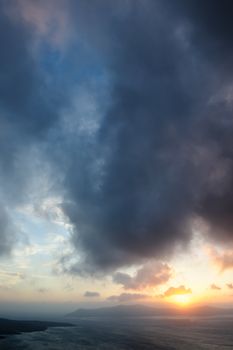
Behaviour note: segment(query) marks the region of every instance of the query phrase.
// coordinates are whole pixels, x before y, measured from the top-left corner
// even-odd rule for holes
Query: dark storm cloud
[[[66,187],[70,192],[69,203],[63,207],[74,226],[72,241],[75,247],[82,248],[84,256],[81,268],[90,272],[128,265],[152,257],[170,256],[177,244],[186,245],[192,236],[194,224],[205,224],[216,238],[224,241],[232,240],[232,132],[233,128],[231,115],[232,101],[226,98],[231,88],[231,65],[225,73],[223,66],[231,53],[231,36],[225,33],[219,21],[223,23],[225,17],[231,29],[230,14],[231,8],[224,2],[207,2],[205,6],[199,1],[191,2],[179,1],[146,1],[142,3],[133,1],[113,3],[108,1],[88,3],[81,1],[72,3],[77,23],[82,23],[82,32],[86,42],[104,62],[111,75],[111,102],[95,135],[80,145],[76,143],[75,151],[69,154],[72,160],[66,175]]]
[[[92,22],[91,36],[95,42],[99,39],[100,43],[96,50],[108,54],[106,64],[113,76],[112,103],[103,119],[93,144],[83,151],[82,158],[77,158],[77,152],[73,156],[72,165],[67,174],[67,186],[70,190],[72,203],[64,208],[66,213],[75,226],[73,242],[76,247],[81,245],[88,256],[85,267],[113,268],[155,255],[159,256],[172,251],[176,242],[189,242],[190,223],[193,215],[192,210],[196,194],[192,184],[196,178],[195,168],[190,171],[192,161],[189,155],[189,138],[186,139],[190,122],[204,96],[199,93],[202,81],[196,74],[197,66],[189,57],[193,54],[176,32],[173,19],[160,12],[161,3],[149,2],[145,7],[131,1],[128,9],[110,6],[110,17],[106,16],[109,5],[99,7],[95,1],[93,10],[83,9],[87,23]],[[97,171],[100,177],[98,188],[96,188],[95,168],[99,161],[100,167]],[[95,25],[99,37],[95,36]]]
[[[233,5],[230,0],[224,0],[220,2],[217,0],[208,0],[203,2],[199,0],[193,0],[186,2],[183,0],[173,1],[174,8],[188,21],[192,32],[192,38],[197,46],[202,45],[203,52],[207,55],[211,55],[212,61],[219,60],[220,63],[223,59],[230,63],[230,55],[232,52],[232,42],[233,26],[232,21]]]
[[[205,232],[224,242],[232,242],[233,180],[232,62],[232,6],[230,1],[184,1],[179,0],[157,1],[72,1],[58,3],[70,13],[70,20],[72,43],[68,46],[62,59],[55,64],[56,52],[51,55],[47,47],[40,47],[38,59],[32,54],[34,32],[22,22],[12,20],[2,9],[0,19],[0,42],[3,53],[0,58],[1,79],[0,88],[1,125],[6,129],[1,135],[1,176],[9,188],[16,183],[21,190],[21,182],[28,180],[29,175],[19,163],[15,163],[21,148],[30,149],[31,142],[39,148],[41,141],[46,142],[46,159],[56,166],[55,183],[60,175],[63,180],[63,209],[73,227],[71,241],[75,250],[71,260],[67,256],[63,258],[64,270],[79,273],[113,270],[127,265],[144,263],[151,258],[168,258],[177,245],[184,246],[189,243],[194,227],[205,228]],[[88,120],[90,112],[81,107],[82,101],[78,101],[77,111],[67,108],[63,124],[57,116],[63,113],[67,95],[72,95],[75,89],[85,81],[88,87],[94,78],[97,92],[103,88],[104,73],[108,78],[108,95],[101,94],[94,107],[91,91],[84,102],[92,108],[93,118]],[[79,261],[74,265],[75,255]]]
[[[215,190],[204,193],[198,213],[210,224],[212,232],[219,238],[223,240],[232,240],[233,210],[233,149],[232,134],[233,130],[232,111],[232,63],[233,47],[232,43],[233,31],[233,24],[231,19],[233,12],[233,4],[231,0],[217,1],[212,1],[208,0],[203,2],[199,1],[192,1],[185,4],[181,1],[184,12],[192,27],[192,33],[191,38],[195,48],[199,49],[200,53],[203,57],[214,70],[216,88],[223,89],[225,94],[222,99],[218,100],[210,110],[209,115],[204,126],[203,134],[205,138],[209,139],[213,146],[218,149],[218,162],[219,170],[225,172],[225,176],[221,184]]]

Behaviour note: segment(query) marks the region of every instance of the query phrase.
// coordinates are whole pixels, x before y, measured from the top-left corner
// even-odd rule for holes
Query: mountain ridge
[[[233,309],[227,309],[216,307],[206,305],[202,306],[182,307],[182,308],[177,307],[163,308],[149,306],[145,305],[136,304],[134,305],[118,305],[110,307],[93,308],[91,309],[85,308],[81,308],[74,311],[66,315],[68,317],[106,317],[131,317],[136,316],[138,317],[155,316],[209,316],[228,315],[233,314]]]

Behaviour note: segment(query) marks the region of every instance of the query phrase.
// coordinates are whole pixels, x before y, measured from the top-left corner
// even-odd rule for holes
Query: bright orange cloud
[[[180,295],[191,294],[192,292],[193,291],[189,288],[187,288],[183,285],[178,286],[180,287],[171,287],[167,289],[163,295],[164,297],[168,297],[176,295]]]

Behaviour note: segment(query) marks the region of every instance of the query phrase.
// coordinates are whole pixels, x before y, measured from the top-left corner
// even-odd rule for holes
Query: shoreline
[[[22,333],[26,333],[40,331],[44,331],[48,329],[50,327],[70,327],[74,326],[73,324],[69,323],[61,322],[39,321],[34,321],[12,320],[8,319],[0,318],[0,340],[2,340],[11,335],[17,335]]]

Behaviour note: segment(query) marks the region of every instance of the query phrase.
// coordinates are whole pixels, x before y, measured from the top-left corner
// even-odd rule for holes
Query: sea
[[[102,318],[72,319],[65,320],[73,323],[74,327],[62,327],[50,328],[45,331],[39,332],[26,333],[10,336],[5,339],[0,341],[0,350],[71,350],[75,349],[86,350],[130,350],[199,350],[203,349],[216,350],[228,350],[233,349],[233,317],[205,317],[179,318],[175,317],[171,318],[151,317],[123,318]]]

